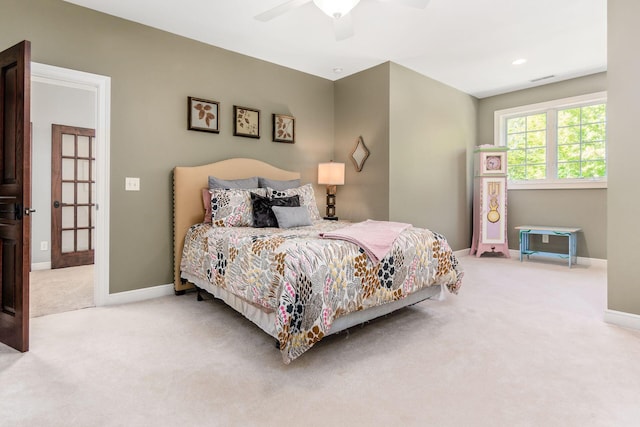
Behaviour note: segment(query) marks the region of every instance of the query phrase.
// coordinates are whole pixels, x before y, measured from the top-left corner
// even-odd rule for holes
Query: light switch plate
[[[125,190],[128,191],[140,191],[140,178],[136,177],[126,177],[125,180]]]

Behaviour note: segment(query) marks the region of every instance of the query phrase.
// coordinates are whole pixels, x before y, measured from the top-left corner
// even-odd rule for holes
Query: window
[[[509,146],[508,157],[508,177],[511,189],[537,188],[605,188],[607,172],[606,127],[606,93],[587,95],[499,111],[495,113],[497,144]]]

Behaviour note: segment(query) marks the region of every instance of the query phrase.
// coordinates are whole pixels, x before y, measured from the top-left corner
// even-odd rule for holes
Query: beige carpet
[[[271,338],[220,302],[197,302],[194,295],[170,296],[128,305],[92,308],[32,319],[31,351],[23,355],[0,345],[0,424],[15,426],[492,426],[638,426],[640,422],[640,331],[627,330],[602,322],[606,291],[606,270],[593,267],[568,267],[551,263],[461,257],[466,275],[461,293],[442,302],[427,301],[389,317],[324,340],[290,365],[283,364]]]
[[[56,269],[31,271],[30,276],[30,318],[65,312],[94,306],[94,291],[93,282],[94,266],[89,264],[84,266]]]

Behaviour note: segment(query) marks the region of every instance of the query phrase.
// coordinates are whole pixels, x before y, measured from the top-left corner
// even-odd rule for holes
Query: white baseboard
[[[628,328],[640,330],[640,315],[612,310],[606,309],[604,315],[604,322]]]
[[[601,268],[607,268],[607,260],[605,259],[590,258],[582,257],[578,257],[577,262],[578,265],[598,267]],[[454,255],[458,257],[469,255],[470,248],[465,249],[454,251]],[[520,252],[516,249],[510,249],[509,252],[512,260],[519,260]],[[545,257],[539,257],[542,261]]]
[[[174,293],[174,284],[167,284],[165,285],[161,285],[117,293],[109,294],[104,302],[104,305],[124,304],[146,300],[164,296],[171,295]]]
[[[32,263],[31,266],[31,271],[48,270],[52,269],[51,268],[51,262],[43,262],[39,263]]]

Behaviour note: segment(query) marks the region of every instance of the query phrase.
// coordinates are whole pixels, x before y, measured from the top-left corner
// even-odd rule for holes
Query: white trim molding
[[[50,270],[51,268],[51,262],[42,262],[38,263],[32,263],[31,266],[31,271],[35,271]]]
[[[156,286],[126,291],[118,293],[110,294],[103,300],[103,305],[123,304],[147,300],[155,298],[174,294],[174,284],[165,284]]]
[[[607,323],[619,326],[633,329],[640,330],[640,315],[613,310],[607,309],[604,314],[604,321]]]
[[[575,265],[602,268],[607,268],[607,260],[605,259],[578,257]],[[519,260],[520,252],[518,249],[509,249],[510,257],[512,258],[501,257],[502,259],[520,262]],[[534,258],[543,262],[550,261],[549,265],[557,265],[561,262],[566,262],[566,260],[555,259],[544,257]],[[472,256],[475,257],[475,255],[470,255],[470,248],[458,250],[453,252],[456,257]],[[526,260],[522,261],[526,263]]]

